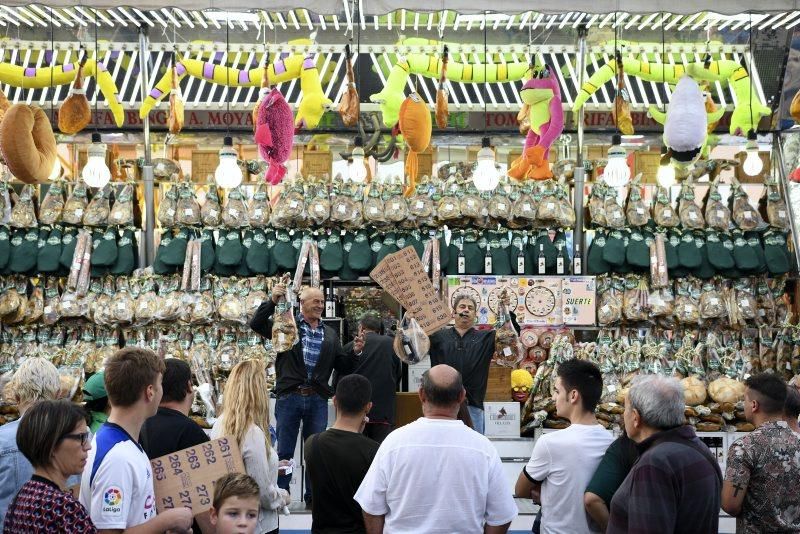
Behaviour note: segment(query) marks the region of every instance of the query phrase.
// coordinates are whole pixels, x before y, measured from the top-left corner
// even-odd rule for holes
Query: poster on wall
[[[493,325],[496,321],[498,299],[504,288],[508,288],[509,292],[516,297],[516,302],[512,302],[511,308],[515,313],[520,324],[536,326],[551,326],[593,324],[594,320],[587,308],[591,306],[593,315],[594,292],[595,286],[593,277],[542,276],[538,277],[512,276],[490,276],[449,276],[446,280],[446,292],[449,306],[453,307],[455,296],[463,294],[470,296],[478,303],[477,318],[479,324]],[[579,305],[570,301],[569,310],[565,307],[563,294],[565,286],[570,295],[576,295],[581,299]]]

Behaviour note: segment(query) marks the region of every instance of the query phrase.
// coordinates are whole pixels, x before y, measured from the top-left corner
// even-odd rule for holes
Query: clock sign
[[[459,288],[456,292],[454,292],[451,298],[451,307],[454,311],[457,298],[462,296],[466,296],[472,298],[476,304],[477,307],[480,308],[482,303],[481,295],[478,290],[470,286],[464,286]],[[477,313],[480,310],[476,310]]]
[[[525,305],[528,311],[533,315],[537,317],[545,317],[549,315],[555,310],[557,302],[555,294],[549,288],[542,286],[533,286],[527,293],[525,297]]]

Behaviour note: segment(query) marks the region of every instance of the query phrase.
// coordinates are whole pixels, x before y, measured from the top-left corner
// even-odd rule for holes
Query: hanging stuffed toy
[[[91,122],[91,109],[88,101],[85,95],[85,90],[82,86],[82,73],[86,58],[84,54],[84,57],[78,66],[77,74],[73,85],[68,96],[61,105],[58,115],[58,127],[61,132],[68,135],[73,135],[84,129]]]
[[[438,84],[438,88],[436,96],[435,114],[437,127],[443,129],[447,127],[449,115],[448,104],[448,92],[445,88],[448,60],[449,60],[448,47],[445,45],[442,57],[442,66]]]
[[[558,81],[549,70],[544,76],[533,78],[525,83],[521,92],[521,98],[529,110],[528,115],[528,131],[523,154],[514,161],[508,172],[509,176],[518,180],[528,179],[541,180],[551,178],[552,174],[548,160],[550,147],[555,140],[563,132],[564,122],[560,91]]]
[[[356,85],[351,59],[351,53],[350,46],[348,43],[345,50],[346,67],[347,77],[347,87],[341,99],[338,111],[342,119],[343,124],[348,127],[352,127],[357,124],[360,114],[360,100]]]
[[[269,184],[276,185],[281,182],[286,173],[285,161],[290,157],[293,143],[294,129],[292,112],[278,88],[273,88],[267,95],[263,97],[258,109],[255,138],[259,148],[259,154],[269,165],[264,177]]]
[[[706,100],[696,81],[688,76],[683,76],[676,85],[665,115],[652,109],[649,111],[654,119],[664,125],[664,142],[672,153],[672,158],[677,165],[685,166],[693,162],[699,157],[707,139],[707,130],[709,122],[718,121],[724,109],[712,114],[706,114]]]
[[[319,71],[317,67],[314,54],[310,54],[304,59],[300,75],[301,89],[303,97],[298,107],[297,115],[294,119],[295,128],[315,129],[319,124],[321,119],[325,112],[332,105],[332,101],[326,97],[322,89]]]
[[[418,159],[417,154],[427,149],[430,143],[432,131],[432,124],[430,112],[428,107],[418,93],[412,93],[403,102],[400,108],[398,125],[409,151],[406,157],[405,171],[409,179],[404,195],[408,197],[414,193],[418,174]],[[396,135],[397,131],[392,133]]]
[[[169,106],[170,111],[168,119],[168,125],[170,133],[176,135],[180,132],[184,124],[184,105],[178,81],[177,66],[173,60],[172,68],[172,89],[170,93]]]

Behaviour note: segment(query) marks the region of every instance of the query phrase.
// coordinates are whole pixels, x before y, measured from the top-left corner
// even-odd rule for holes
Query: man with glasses
[[[334,395],[329,383],[334,369],[341,375],[349,374],[357,362],[356,354],[360,354],[363,349],[363,341],[354,344],[353,352],[345,352],[336,331],[321,322],[325,303],[322,291],[312,287],[305,287],[299,292],[300,312],[296,318],[299,340],[292,348],[277,355],[275,366],[276,372],[275,392],[277,399],[275,406],[278,442],[277,452],[282,466],[279,470],[278,486],[288,491],[292,475],[289,463],[293,459],[301,421],[303,440],[327,428],[328,399]],[[279,299],[286,296],[286,286],[279,284],[273,288],[271,298],[261,304],[249,325],[256,332],[267,338],[272,336],[273,315]],[[311,495],[310,484],[306,476],[305,500],[307,507],[311,508]]]

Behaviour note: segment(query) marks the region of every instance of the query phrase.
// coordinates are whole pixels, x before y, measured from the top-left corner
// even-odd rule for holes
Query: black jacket
[[[361,375],[370,381],[372,388],[372,399],[373,405],[368,415],[371,422],[388,422],[394,426],[396,413],[395,394],[401,377],[402,365],[393,348],[393,338],[368,331],[365,335],[365,341],[363,351],[359,358],[353,373]],[[352,341],[345,346],[345,352],[352,352]]]
[[[352,352],[346,353],[343,349],[337,333],[330,327],[323,324],[324,334],[319,360],[314,368],[310,382],[306,380],[306,370],[302,352],[302,339],[289,350],[277,354],[275,366],[276,376],[275,395],[289,394],[299,386],[308,383],[322,398],[330,398],[335,393],[329,385],[331,374],[335,368],[339,374],[349,374],[354,367],[356,359]],[[250,323],[250,327],[256,332],[267,338],[271,338],[272,318],[276,305],[269,298],[260,305]]]

